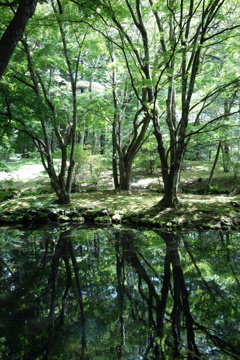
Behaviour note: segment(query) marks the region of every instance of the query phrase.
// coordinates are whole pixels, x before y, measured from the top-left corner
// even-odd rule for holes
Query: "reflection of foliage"
[[[237,275],[237,268],[239,260],[239,235],[234,233],[210,232],[205,236],[199,235],[200,242],[196,243],[196,240],[192,237],[188,238],[187,254],[192,258],[190,277],[197,273],[200,277],[199,282],[191,289],[193,310],[196,315],[197,322],[204,324],[203,331],[208,338],[211,339],[216,346],[221,346],[223,351],[230,355],[232,350],[240,347],[239,339],[236,335],[239,328],[239,314],[238,296],[232,294],[239,294],[240,290],[240,284]],[[213,353],[218,359],[219,350],[216,349]]]
[[[240,258],[239,233],[212,232],[177,236],[150,230],[141,231],[126,229],[52,229],[47,227],[40,230],[2,229],[0,235],[1,256],[0,311],[1,322],[0,333],[0,348],[4,359],[19,358],[83,359],[135,359],[140,356],[145,359],[155,359],[163,353],[165,359],[183,358],[196,359],[239,359],[239,327],[240,313],[238,304],[240,285],[237,271]]]

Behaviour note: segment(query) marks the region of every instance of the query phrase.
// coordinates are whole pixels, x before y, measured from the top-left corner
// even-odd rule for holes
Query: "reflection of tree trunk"
[[[75,254],[71,232],[71,230],[60,233],[60,237],[55,249],[52,260],[52,274],[49,281],[49,285],[51,289],[51,300],[49,316],[50,324],[49,322],[48,334],[49,334],[47,343],[44,348],[44,355],[43,359],[48,359],[53,344],[60,328],[64,324],[65,301],[71,288],[73,288],[73,279],[71,267],[69,260],[71,259],[73,270],[74,268],[74,276],[77,290],[76,291],[76,297],[78,301],[80,309],[80,315],[82,334],[81,342],[82,346],[81,349],[80,360],[87,360],[88,358],[86,342],[86,323],[82,293],[81,281],[79,275],[79,269]],[[66,273],[66,285],[62,297],[62,307],[59,314],[56,319],[55,311],[58,285],[57,287],[58,277],[58,273],[61,259],[64,261]]]
[[[173,298],[174,302],[171,316],[172,320],[172,330],[174,341],[174,358],[177,359],[180,355],[181,341],[182,337],[181,316],[182,309],[181,298],[181,273],[180,260],[178,250],[178,244],[176,240],[170,236],[167,242],[167,252],[169,252],[172,265],[173,277]]]
[[[191,260],[199,276],[199,277],[203,283],[206,289],[209,294],[213,299],[213,302],[215,298],[213,294],[211,289],[208,284],[203,277],[201,273],[201,271],[198,266],[192,253],[190,249],[186,240],[184,240],[184,245],[187,252],[188,253]]]
[[[151,280],[147,272],[139,260],[138,256],[137,256],[132,237],[128,234],[126,233],[124,237],[124,241],[122,243],[123,248],[125,257],[128,263],[132,264],[131,265],[135,270],[138,275],[139,279],[138,287],[141,295],[147,302],[148,304],[149,319],[151,324],[155,326],[156,326],[156,324],[154,318],[153,311],[156,307],[155,303],[154,305],[154,299],[157,305],[159,301],[159,297]],[[149,296],[147,299],[146,295],[143,290],[143,281],[147,284],[149,292]]]
[[[182,270],[180,264],[180,260],[178,250],[178,243],[172,234],[161,234],[166,243],[166,254],[164,262],[164,272],[161,293],[161,300],[157,293],[151,278],[141,263],[138,257],[134,246],[132,237],[125,232],[122,244],[126,260],[135,270],[139,278],[139,292],[148,305],[149,325],[156,329],[156,334],[161,340],[165,336],[164,332],[166,309],[169,292],[171,286],[170,282],[171,278],[170,269],[172,264],[173,278],[173,307],[171,315],[172,327],[172,334],[174,341],[174,358],[176,359],[181,356],[180,352],[182,343],[182,313],[185,315],[187,331],[187,339],[189,354],[188,360],[199,359],[199,352],[195,343],[195,337],[193,329],[193,320],[190,311],[188,301],[188,295]],[[154,350],[155,354],[158,358],[160,354],[164,355],[164,350],[156,346]],[[147,285],[148,289],[148,297],[144,289],[144,281]]]
[[[80,316],[82,333],[81,344],[82,345],[81,350],[80,360],[85,360],[89,359],[87,348],[86,339],[86,320],[84,310],[84,305],[83,300],[82,289],[81,280],[79,274],[79,267],[76,258],[71,234],[71,230],[68,231],[69,250],[71,258],[74,271],[76,284],[77,288],[77,299],[79,304],[80,310]]]
[[[138,258],[133,242],[133,237],[131,233],[127,232],[122,232],[121,230],[120,237],[123,250],[124,258],[133,268],[138,275],[138,289],[140,294],[143,299],[147,303],[148,313],[149,326],[158,329],[158,325],[156,322],[156,318],[158,318],[154,316],[154,311],[160,308],[160,300],[153,283],[150,277]],[[156,356],[156,359],[158,359],[160,352],[158,343],[152,340],[150,346],[154,346],[154,352]],[[144,283],[146,283],[148,288],[148,294],[146,293]],[[145,321],[147,319],[142,319]],[[146,350],[149,351],[149,349]]]
[[[240,290],[240,280],[238,277],[238,271],[232,262],[230,255],[231,242],[230,241],[231,233],[232,232],[228,231],[225,233],[222,232],[224,231],[219,231],[219,236],[226,250],[226,262],[231,270],[234,278]],[[226,239],[226,241],[224,241],[224,236]]]
[[[115,241],[116,257],[116,261],[118,285],[117,289],[118,295],[119,308],[120,312],[119,318],[120,324],[121,343],[122,344],[117,346],[117,355],[118,360],[120,360],[124,358],[125,342],[125,332],[124,311],[124,276],[123,278],[124,261],[123,254],[120,253],[120,246],[119,241]]]
[[[155,344],[154,352],[157,360],[161,355],[164,360],[164,348],[167,342],[171,343],[171,336],[174,344],[170,345],[173,349],[173,355],[174,359],[181,359],[181,349],[184,343],[182,328],[186,328],[186,338],[188,354],[187,357],[190,360],[200,360],[200,353],[195,341],[194,325],[194,321],[191,314],[188,299],[189,295],[186,286],[178,249],[179,239],[173,234],[160,232],[159,234],[166,243],[166,253],[164,263],[164,269],[161,292],[161,298],[157,292],[151,277],[146,270],[139,258],[134,246],[133,237],[130,232],[121,232],[122,240],[122,245],[126,261],[130,264],[138,275],[138,286],[139,292],[148,306],[148,314],[149,326],[156,328],[156,335],[160,340],[160,348],[157,341],[152,341],[152,346]],[[173,301],[172,310],[170,315],[172,327],[171,334],[166,341],[166,310],[170,303],[168,303],[169,293],[171,289],[171,266],[173,283],[172,292]],[[144,261],[144,255],[140,256]],[[147,286],[148,291],[147,293],[145,283]]]
[[[179,253],[178,249],[179,241],[174,234],[170,233],[160,233],[161,236],[164,240],[166,244],[166,252],[169,253],[169,257],[171,260],[173,275],[173,297],[174,303],[172,313],[172,328],[174,340],[174,353],[175,359],[179,358],[180,354],[180,349],[182,344],[181,317],[182,312],[185,317],[185,322],[187,333],[188,355],[188,360],[199,360],[200,356],[200,353],[196,344],[195,339],[195,335],[193,327],[194,323],[190,310],[188,299],[189,294],[187,290],[183,272],[181,265]]]
[[[221,334],[220,336],[216,333],[214,334],[212,329],[210,329],[204,326],[199,324],[195,321],[194,324],[195,328],[199,330],[203,333],[211,340],[214,345],[215,346],[224,353],[235,359],[239,359],[240,352],[233,346],[229,343],[223,340]],[[186,241],[184,241],[184,245],[192,261],[197,272],[207,291],[211,297],[214,303],[217,299],[223,295],[215,289],[215,292],[217,292],[217,295],[213,293],[213,290],[204,279],[198,266],[195,260],[193,255],[190,250]],[[231,269],[231,263],[227,257],[226,261],[229,265]],[[223,241],[223,236],[222,232],[219,232],[220,236],[222,241]],[[199,359],[199,357],[189,357],[189,359]],[[227,233],[226,235],[226,239],[228,242],[228,237],[229,233]],[[197,345],[193,343],[193,347],[194,349]],[[226,248],[227,248],[228,243],[225,244]],[[186,311],[190,313],[190,309],[188,310]],[[230,303],[228,303],[228,306],[230,306]],[[233,308],[234,311],[237,308]],[[237,282],[239,284],[238,279]],[[193,323],[193,318],[192,321]]]
[[[64,310],[60,311],[60,315],[55,318],[55,313],[57,293],[57,284],[59,265],[61,258],[65,258],[65,264],[68,264],[68,261],[66,257],[68,252],[67,249],[67,243],[65,240],[65,232],[60,234],[60,237],[55,249],[55,253],[53,254],[52,263],[52,272],[51,276],[49,280],[49,287],[51,290],[51,296],[50,309],[48,317],[49,321],[48,332],[48,339],[46,344],[43,350],[44,352],[43,360],[48,360],[51,352],[51,349],[56,339],[57,334],[60,327],[62,326],[64,318]],[[71,280],[71,274],[69,282],[69,275],[67,278],[67,283],[64,294],[62,300],[66,297],[70,288]]]

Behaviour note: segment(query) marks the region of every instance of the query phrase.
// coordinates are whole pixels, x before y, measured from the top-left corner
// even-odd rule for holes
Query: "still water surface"
[[[0,359],[6,360],[27,359],[101,360],[184,359],[221,360],[240,359],[240,233],[216,231],[209,232],[177,234],[157,230],[124,228],[44,227],[40,229],[0,228],[0,245],[1,249],[0,266],[1,275],[0,290]]]

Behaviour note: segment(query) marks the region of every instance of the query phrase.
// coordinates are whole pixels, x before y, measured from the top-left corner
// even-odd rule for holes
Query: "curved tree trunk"
[[[20,0],[17,10],[12,20],[3,34],[0,40],[0,80],[8,64],[16,46],[18,42],[22,37],[26,26],[28,21],[33,15],[35,11],[37,3],[37,0]]]

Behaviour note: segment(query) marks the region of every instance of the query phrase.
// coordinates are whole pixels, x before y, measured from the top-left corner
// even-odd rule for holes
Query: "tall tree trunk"
[[[117,151],[115,145],[114,147],[114,143],[113,141],[113,145],[112,162],[112,166],[113,176],[114,186],[115,190],[118,190],[119,188],[118,170],[117,159]]]
[[[115,189],[129,191],[131,190],[132,168],[132,163],[142,144],[151,119],[150,113],[145,104],[150,103],[153,99],[153,92],[151,88],[143,88],[141,96],[141,107],[137,109],[133,117],[133,126],[124,145],[123,144],[121,131],[122,121],[125,117],[126,105],[130,102],[132,98],[128,93],[127,84],[122,94],[120,95],[117,88],[117,79],[116,68],[114,68],[111,75],[112,89],[114,112],[114,116],[112,128],[113,158],[113,170]],[[110,50],[110,55],[113,63],[116,62],[115,54]],[[147,74],[146,76],[150,76],[148,69],[149,64],[147,64],[146,68],[144,68]],[[115,159],[116,154],[118,158],[118,173],[117,170],[117,159]],[[140,120],[140,116],[144,112],[144,117]],[[118,175],[120,179],[117,179]]]
[[[180,178],[180,173],[183,156],[185,147],[184,140],[180,140],[177,144],[176,137],[173,130],[170,139],[170,149],[166,150],[160,129],[157,114],[153,117],[154,129],[154,134],[156,138],[158,146],[157,147],[161,164],[162,176],[164,188],[164,196],[157,205],[156,208],[164,208],[171,207],[175,208],[179,203],[178,196],[178,190]],[[170,160],[167,158],[170,157]]]

